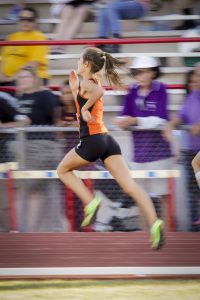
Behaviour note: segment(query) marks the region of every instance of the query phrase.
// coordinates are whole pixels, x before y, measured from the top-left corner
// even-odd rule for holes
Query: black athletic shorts
[[[76,153],[81,157],[86,160],[90,162],[93,162],[97,160],[97,159],[101,159],[103,161],[110,156],[115,155],[121,155],[121,150],[119,145],[115,140],[113,137],[108,134],[104,133],[106,134],[98,134],[92,135],[82,138],[81,138],[80,142],[75,148]]]

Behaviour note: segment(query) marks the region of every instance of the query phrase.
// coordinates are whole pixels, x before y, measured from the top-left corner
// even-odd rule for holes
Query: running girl
[[[76,147],[69,151],[60,163],[57,169],[58,176],[65,185],[69,188],[82,200],[85,205],[85,217],[82,223],[82,227],[90,225],[94,218],[100,205],[101,201],[97,196],[93,195],[90,191],[76,175],[72,171],[95,161],[100,158],[103,162],[106,168],[121,187],[140,207],[146,217],[150,228],[151,240],[151,245],[153,249],[160,249],[163,245],[163,228],[164,224],[162,220],[158,219],[153,205],[149,197],[133,180],[130,175],[129,170],[121,153],[120,145],[108,133],[103,121],[103,104],[102,97],[104,93],[100,80],[99,72],[104,68],[106,76],[110,84],[119,85],[121,84],[119,76],[116,69],[124,64],[107,53],[97,48],[86,48],[83,52],[79,61],[77,73],[72,69],[69,80],[71,88],[76,105],[79,126],[80,142]],[[78,74],[82,78],[79,82]]]

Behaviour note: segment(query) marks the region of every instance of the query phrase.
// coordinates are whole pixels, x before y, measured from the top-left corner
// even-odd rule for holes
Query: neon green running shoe
[[[164,244],[164,238],[163,233],[164,227],[164,223],[161,219],[157,219],[151,228],[150,232],[151,236],[151,247],[156,250],[158,250],[162,248]]]
[[[95,217],[99,208],[101,201],[96,195],[95,198],[85,207],[84,211],[85,217],[82,223],[81,222],[81,227],[85,227],[91,225],[94,220]]]

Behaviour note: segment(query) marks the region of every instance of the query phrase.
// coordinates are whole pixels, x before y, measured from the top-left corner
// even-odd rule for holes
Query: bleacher
[[[122,53],[114,55],[120,57],[130,60],[135,57],[144,53],[148,53],[161,59],[161,61],[165,60],[165,64],[162,68],[162,75],[160,79],[167,84],[184,84],[185,79],[185,75],[191,68],[184,65],[184,57],[199,57],[198,53],[179,53],[178,43],[157,43],[153,44],[148,44],[148,48],[141,44],[122,45],[121,48]],[[163,1],[162,9],[158,11],[151,11],[148,16],[138,20],[130,20],[122,21],[123,33],[123,37],[180,37],[184,32],[180,30],[150,30],[153,24],[156,24],[161,21],[173,28],[181,23],[181,21],[189,19],[197,20],[200,17],[196,15],[190,16],[183,16],[177,10],[175,5],[172,9],[167,1]],[[59,85],[69,73],[71,68],[76,68],[77,59],[84,45],[74,45],[65,47],[66,54],[60,55],[49,55],[49,68],[51,76],[51,85]],[[61,20],[52,18],[50,14],[50,1],[46,0],[30,0],[26,3],[35,7],[39,12],[39,28],[50,38],[54,37],[52,31],[55,26]],[[122,93],[118,92],[107,91],[105,95],[105,117],[107,123],[111,119],[120,109]],[[9,10],[14,1],[9,0],[0,2],[0,23],[1,27],[0,36],[3,40],[6,35],[16,30],[16,25],[14,21],[8,21],[3,18]],[[80,33],[74,38],[96,38],[96,25],[94,17],[90,15],[81,28]],[[179,89],[177,90],[169,90],[169,110],[172,111],[179,109],[184,97],[184,91]],[[121,72],[126,85],[130,84],[133,80],[123,71]]]

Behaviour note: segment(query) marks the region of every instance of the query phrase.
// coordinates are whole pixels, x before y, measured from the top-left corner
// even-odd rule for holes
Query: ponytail
[[[116,68],[122,68],[126,63],[115,58],[110,54],[106,52],[103,52],[101,49],[93,47],[89,47],[84,50],[82,57],[83,57],[83,61],[86,61],[90,63],[91,71],[92,75],[93,74],[97,73],[105,67],[105,72],[106,78],[110,84],[111,85],[122,85],[122,83],[119,75],[117,71],[116,72]]]
[[[127,63],[123,61],[121,61],[115,58],[110,54],[106,52],[103,52],[103,58],[105,55],[105,71],[106,77],[108,81],[111,85],[122,85],[122,82],[120,78],[119,74],[116,70],[116,68],[121,68]]]

